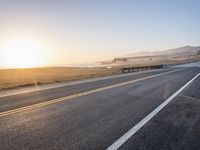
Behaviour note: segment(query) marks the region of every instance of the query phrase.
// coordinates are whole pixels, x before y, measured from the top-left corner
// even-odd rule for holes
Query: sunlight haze
[[[0,7],[0,68],[12,67],[17,68],[21,68],[47,66],[55,66],[71,64],[96,62],[113,59],[115,57],[124,55],[140,51],[148,51],[165,50],[170,48],[174,48],[187,45],[195,46],[199,46],[200,32],[199,28],[200,24],[200,15],[199,17],[200,2],[193,0],[192,4],[190,0],[166,0],[168,1],[157,0],[147,1],[143,0],[121,1],[116,0],[88,1],[76,0],[71,1],[59,0],[55,1],[51,0],[0,0]]]

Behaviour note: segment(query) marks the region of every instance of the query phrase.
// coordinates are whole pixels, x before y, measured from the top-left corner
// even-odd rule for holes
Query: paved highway
[[[137,74],[128,74],[116,76],[69,85],[35,91],[5,95],[0,95],[0,149],[4,150],[23,149],[67,150],[71,150],[120,149],[143,149],[141,150],[170,149],[199,149],[200,145],[199,134],[200,136],[200,101],[200,74],[200,67],[191,66],[185,67],[178,67],[145,72]],[[165,100],[170,100],[164,106]],[[148,115],[153,114],[148,121]],[[162,108],[160,110],[155,112],[158,108]]]

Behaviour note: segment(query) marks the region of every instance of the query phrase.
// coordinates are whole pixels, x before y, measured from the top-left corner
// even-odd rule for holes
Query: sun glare
[[[5,55],[5,63],[8,67],[17,68],[28,68],[40,66],[44,60],[42,60],[42,54],[44,50],[44,49],[40,44],[35,41],[29,39],[23,38],[19,38],[15,39],[12,39],[6,42]]]

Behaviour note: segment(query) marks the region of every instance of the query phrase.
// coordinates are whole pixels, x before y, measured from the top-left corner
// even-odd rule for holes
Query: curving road
[[[200,141],[198,137],[200,134],[200,125],[198,124],[200,113],[199,109],[200,107],[200,77],[196,75],[200,74],[200,68],[193,66],[180,67],[136,73],[115,76],[107,78],[102,78],[85,82],[79,82],[75,84],[21,93],[17,93],[6,95],[0,95],[0,149],[4,150],[23,149],[68,150],[87,150],[104,149],[108,148],[155,109],[167,99],[196,76],[193,82],[188,85],[159,112],[139,130],[122,144],[118,149],[153,149],[183,149],[185,145],[189,149],[196,149],[200,148]]]

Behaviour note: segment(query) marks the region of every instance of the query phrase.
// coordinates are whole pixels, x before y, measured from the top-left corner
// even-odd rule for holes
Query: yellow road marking
[[[140,81],[147,79],[148,79],[159,76],[170,73],[179,71],[185,69],[185,68],[181,69],[180,69],[166,72],[150,76],[142,78],[129,81],[108,86],[84,92],[72,95],[59,98],[51,100],[44,102],[39,103],[27,106],[15,109],[3,112],[0,113],[0,117],[8,116],[9,115],[24,111],[40,107],[46,106],[57,103],[71,99],[77,98],[83,96],[84,96],[95,93],[110,89],[126,85]]]

